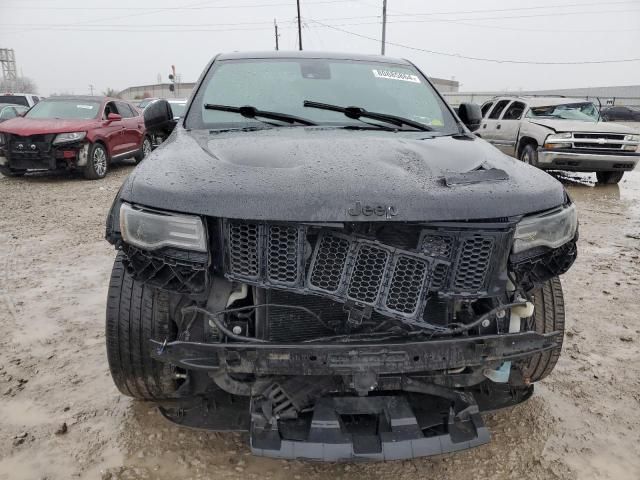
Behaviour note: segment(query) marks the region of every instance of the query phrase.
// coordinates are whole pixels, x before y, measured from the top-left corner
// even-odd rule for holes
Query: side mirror
[[[461,103],[458,109],[458,115],[461,121],[472,131],[476,131],[480,126],[482,119],[482,115],[480,106],[476,104],[470,103]]]
[[[143,112],[145,127],[148,132],[153,135],[162,134],[169,135],[172,131],[177,123],[173,116],[170,104],[165,100],[156,100],[146,107]]]
[[[117,121],[122,120],[122,116],[119,114],[113,113],[109,113],[107,117],[107,120],[110,121]]]

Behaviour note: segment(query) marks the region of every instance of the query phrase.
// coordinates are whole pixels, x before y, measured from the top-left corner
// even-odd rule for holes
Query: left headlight
[[[201,217],[138,209],[124,202],[120,208],[120,223],[122,238],[127,243],[148,250],[155,250],[162,247],[169,246],[178,248],[203,252],[207,252],[205,229]]]
[[[78,141],[84,139],[86,135],[86,132],[71,132],[69,133],[63,133],[56,135],[55,140],[54,138],[53,144],[72,142]]]
[[[575,204],[571,204],[542,214],[524,218],[516,225],[515,240],[513,246],[513,252],[517,253],[540,246],[544,246],[552,248],[557,248],[574,238],[578,226],[577,213]]]

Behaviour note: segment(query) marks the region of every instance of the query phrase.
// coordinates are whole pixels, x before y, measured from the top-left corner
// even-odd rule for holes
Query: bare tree
[[[4,79],[0,80],[0,91],[16,92],[29,93],[37,93],[37,87],[34,81],[27,77],[18,77],[14,80]]]
[[[107,96],[108,97],[119,98],[119,92],[116,90],[112,88],[107,88],[104,92],[103,90],[103,95]]]

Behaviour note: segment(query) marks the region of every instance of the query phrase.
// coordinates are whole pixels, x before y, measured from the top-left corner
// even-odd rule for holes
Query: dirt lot
[[[538,386],[530,402],[485,418],[494,436],[490,444],[463,453],[418,460],[380,464],[330,465],[270,460],[250,456],[243,435],[206,433],[180,429],[164,421],[151,405],[126,399],[115,390],[107,368],[103,329],[107,283],[115,252],[103,239],[105,215],[115,193],[131,166],[119,166],[103,181],[88,181],[66,175],[30,176],[20,179],[0,178],[0,433],[0,480],[36,479],[218,479],[222,478],[313,479],[379,478],[410,479],[419,478],[640,479],[640,312],[638,290],[640,282],[640,172],[628,173],[619,187],[594,187],[591,175],[562,177],[578,205],[581,217],[580,254],[575,267],[563,278],[568,314],[564,353],[553,375]]]

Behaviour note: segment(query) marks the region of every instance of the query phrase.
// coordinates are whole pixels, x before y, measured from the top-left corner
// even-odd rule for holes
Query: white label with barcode
[[[410,82],[415,83],[421,83],[419,78],[416,75],[399,72],[388,70],[383,70],[373,69],[372,71],[375,77],[380,78],[398,80]]]

